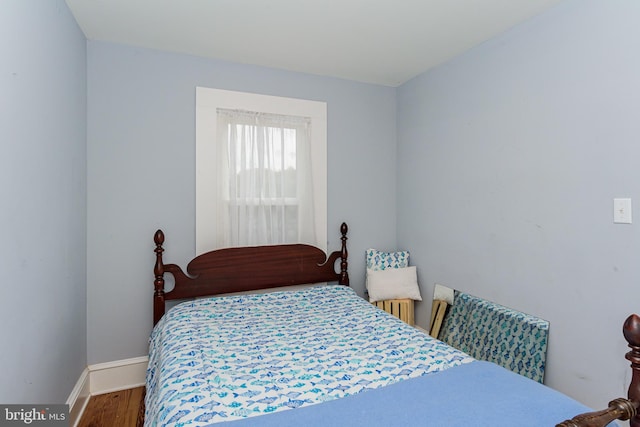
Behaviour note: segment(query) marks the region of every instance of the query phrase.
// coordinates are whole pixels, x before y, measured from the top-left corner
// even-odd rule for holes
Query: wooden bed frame
[[[155,325],[165,313],[165,301],[190,298],[287,286],[327,282],[337,282],[342,285],[349,285],[346,241],[348,228],[345,222],[340,226],[341,238],[341,250],[333,252],[327,257],[324,251],[314,246],[299,244],[224,248],[202,254],[193,259],[187,266],[187,274],[176,264],[164,264],[162,257],[165,235],[160,229],[154,235],[156,259],[154,270],[155,275],[153,305],[153,321]],[[172,273],[175,280],[175,286],[171,291],[165,292],[164,272]],[[340,273],[335,272],[335,263],[340,258]]]
[[[341,237],[341,250],[333,252],[328,256],[320,249],[312,246],[300,244],[226,248],[212,251],[198,256],[187,265],[187,274],[176,264],[164,264],[162,257],[165,237],[161,230],[156,231],[154,236],[156,260],[154,270],[153,321],[155,325],[165,313],[165,301],[228,293],[323,282],[335,282],[348,286],[349,282],[346,244],[348,227],[344,222],[340,227]],[[623,334],[631,349],[625,356],[631,363],[632,377],[627,399],[620,398],[611,401],[605,410],[578,415],[557,425],[556,427],[603,427],[615,420],[630,420],[630,427],[640,427],[640,415],[637,411],[640,406],[640,316],[633,314],[626,319],[623,328]],[[170,291],[165,292],[164,272],[173,274],[176,286]],[[340,258],[340,272],[335,272],[335,264]]]

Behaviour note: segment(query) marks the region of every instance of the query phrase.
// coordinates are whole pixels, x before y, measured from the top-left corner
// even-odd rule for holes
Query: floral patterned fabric
[[[439,338],[450,345],[463,351],[479,360],[489,361],[529,378],[542,383],[544,378],[549,325],[548,321],[516,311],[471,295],[455,291],[453,303],[444,319]]]
[[[342,286],[322,286],[303,290],[203,299],[181,304],[170,310],[154,328],[150,341],[150,357],[147,375],[145,426],[198,426],[284,410],[326,401],[380,387],[406,379],[417,377],[473,361],[471,357],[429,336],[375,307],[356,295],[352,289]]]

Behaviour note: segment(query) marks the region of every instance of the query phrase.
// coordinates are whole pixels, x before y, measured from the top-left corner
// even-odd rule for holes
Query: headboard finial
[[[164,242],[165,238],[163,231],[160,229],[159,229],[155,232],[154,237],[154,241],[157,246],[161,246]]]
[[[340,231],[342,235],[342,236],[346,236],[346,235],[348,231],[348,227],[345,221],[341,224]]]

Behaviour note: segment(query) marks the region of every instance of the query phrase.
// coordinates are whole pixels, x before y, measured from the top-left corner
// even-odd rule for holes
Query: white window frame
[[[196,87],[196,255],[215,249],[216,216],[215,201],[215,192],[217,181],[215,170],[216,160],[217,108],[244,110],[294,116],[311,117],[311,148],[315,214],[317,246],[325,251],[327,247],[327,104],[323,102],[201,87]]]

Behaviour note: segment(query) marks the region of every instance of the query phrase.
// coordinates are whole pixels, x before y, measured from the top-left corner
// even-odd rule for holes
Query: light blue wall
[[[0,161],[2,209],[0,213],[5,286],[0,287],[2,340],[13,344],[0,351],[0,363],[7,368],[0,384],[0,402],[63,402],[86,364],[145,355],[151,323],[152,233],[161,226],[167,234],[167,259],[183,265],[194,253],[194,87],[201,86],[327,101],[329,116],[329,247],[337,247],[339,222],[349,222],[352,284],[362,295],[366,247],[411,249],[412,263],[418,266],[423,294],[428,296],[434,283],[443,283],[551,320],[547,383],[595,407],[623,393],[629,378],[624,342],[618,331],[627,314],[637,310],[639,274],[637,226],[612,224],[612,198],[625,196],[639,201],[638,148],[640,83],[640,4],[631,0],[572,0],[395,89],[110,44],[85,41],[62,0],[33,1],[11,0],[0,5],[0,28],[2,53],[0,134],[4,149]],[[426,326],[429,303],[418,305],[418,323]]]
[[[431,294],[435,282],[448,285],[548,319],[551,323],[546,383],[592,406],[603,406],[614,396],[625,395],[630,374],[620,327],[627,315],[640,309],[640,236],[638,225],[613,225],[613,197],[629,197],[640,203],[640,2],[632,0],[571,0],[528,22],[407,83],[398,89],[398,186],[406,191],[398,192],[398,245],[412,250],[412,260],[418,267],[424,294]],[[417,321],[424,326],[428,320],[429,303],[420,305]],[[636,222],[640,222],[640,209],[636,209]]]
[[[328,103],[328,202],[329,248],[339,248],[339,225],[343,220],[350,224],[349,245],[352,286],[362,294],[364,289],[364,250],[370,246],[395,247],[395,212],[394,193],[396,186],[395,153],[395,89],[303,74],[269,69],[99,42],[88,42],[88,351],[89,364],[146,355],[148,350],[147,341],[152,326],[153,232],[161,227],[167,236],[165,260],[183,265],[194,256],[195,236],[195,86],[202,86],[322,101]]]
[[[64,403],[86,365],[86,128],[86,42],[63,0],[30,1],[20,0],[3,0],[0,4],[0,143],[2,147],[0,158],[0,224],[2,272],[0,323],[0,365],[2,369],[0,384],[0,403]]]

